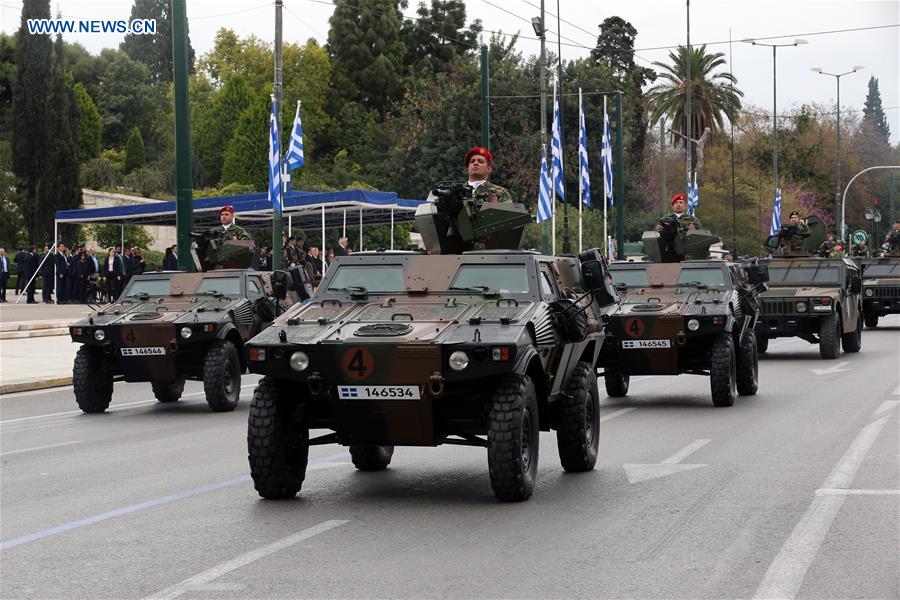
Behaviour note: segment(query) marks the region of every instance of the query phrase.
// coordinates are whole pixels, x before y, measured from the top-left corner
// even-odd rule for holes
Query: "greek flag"
[[[304,165],[304,151],[302,125],[300,111],[300,102],[298,99],[296,112],[288,150],[284,159],[288,173]]]
[[[280,139],[275,110],[275,97],[271,94],[272,104],[270,115],[269,161],[269,199],[276,213],[280,213],[282,208],[281,199],[280,147]]]
[[[782,198],[780,188],[776,190],[769,236],[776,235],[781,226],[781,220]]]
[[[591,206],[590,187],[590,183],[588,165],[588,158],[587,139],[583,103],[581,92],[579,88],[579,151],[580,173],[580,190],[581,202],[589,207]]]
[[[536,221],[540,223],[552,218],[551,187],[546,158],[546,149],[542,144],[542,154],[540,170],[539,192]]]
[[[604,131],[602,139],[601,160],[601,168],[604,179],[604,192],[610,207],[612,207],[614,198],[613,193],[612,143],[612,139],[611,128],[606,107],[606,99],[604,96]]]
[[[697,182],[697,174],[695,171],[693,185],[689,184],[688,188],[689,192],[688,197],[688,214],[693,215],[699,203],[699,190]]]
[[[560,112],[559,101],[554,85],[554,110],[551,140],[551,151],[552,163],[551,182],[557,197],[564,200],[564,186],[563,163]]]

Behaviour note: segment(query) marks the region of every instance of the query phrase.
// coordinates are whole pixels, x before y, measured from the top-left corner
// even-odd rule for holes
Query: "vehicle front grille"
[[[874,297],[879,298],[893,298],[900,297],[900,287],[895,286],[893,287],[880,287],[868,288],[874,290]]]
[[[795,308],[796,304],[796,300],[788,300],[777,298],[762,298],[762,313],[764,316],[768,316],[792,314],[798,314]]]

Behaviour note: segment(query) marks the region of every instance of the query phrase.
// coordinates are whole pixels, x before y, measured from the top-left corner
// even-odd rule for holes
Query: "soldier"
[[[831,233],[828,233],[825,239],[817,250],[816,255],[820,257],[825,257],[829,255],[835,244],[835,234]]]
[[[504,188],[488,181],[492,171],[493,156],[490,151],[482,147],[473,147],[465,154],[465,164],[468,171],[468,185],[474,188],[474,195],[477,205],[487,202],[513,202],[510,192]]]
[[[781,227],[779,231],[779,246],[790,251],[802,251],[803,242],[810,234],[810,230],[805,221],[801,220],[797,211],[792,211],[789,216],[789,223]]]
[[[842,241],[837,241],[831,250],[828,254],[828,258],[842,258],[844,254],[844,245]]]
[[[896,221],[892,224],[890,233],[886,236],[882,247],[885,256],[900,257],[900,221]]]
[[[673,211],[664,218],[669,219],[675,219],[679,224],[681,231],[692,231],[701,228],[700,220],[693,215],[686,213],[687,205],[687,201],[684,194],[676,194],[671,201]],[[656,228],[659,232],[663,229],[662,224],[657,224]]]
[[[234,223],[234,207],[227,205],[220,208],[220,226],[216,226],[210,229],[210,233],[217,235],[221,233],[223,240],[250,240],[251,238],[247,232],[241,227]]]

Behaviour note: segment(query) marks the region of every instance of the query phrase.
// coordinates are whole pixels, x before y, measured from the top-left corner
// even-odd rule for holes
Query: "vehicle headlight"
[[[798,313],[805,313],[807,310],[807,306],[806,302],[798,302],[796,305],[796,309]]]
[[[98,330],[95,330],[94,335],[95,340],[99,341],[103,341],[104,340],[106,336],[104,330],[100,329],[96,329]]]
[[[460,371],[465,369],[469,363],[469,357],[465,352],[461,351],[455,351],[450,355],[449,360],[449,365],[452,369],[456,371]]]
[[[874,295],[874,289],[870,288],[867,288],[865,291],[865,296],[870,297]]]
[[[180,334],[182,338],[187,339],[191,337],[193,332],[191,328],[189,327],[182,327],[180,331]]]
[[[309,357],[305,352],[301,351],[295,351],[291,356],[289,360],[290,365],[292,369],[296,370],[301,372],[307,369],[309,365]]]
[[[700,323],[697,319],[693,318],[688,320],[687,324],[687,328],[691,331],[696,331],[700,328]]]

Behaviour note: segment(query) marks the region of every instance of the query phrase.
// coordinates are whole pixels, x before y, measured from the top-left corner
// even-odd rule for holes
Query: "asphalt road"
[[[653,598],[899,598],[900,582],[900,318],[892,316],[864,334],[862,352],[823,362],[815,347],[799,340],[774,340],[761,364],[759,394],[723,409],[712,408],[707,379],[693,376],[637,379],[628,398],[603,401],[599,466],[588,474],[565,474],[559,465],[554,433],[542,434],[538,486],[531,501],[507,505],[492,498],[484,449],[449,446],[434,449],[398,448],[390,468],[382,473],[356,473],[345,450],[337,446],[313,447],[305,486],[297,500],[278,502],[260,500],[249,481],[245,439],[248,403],[256,377],[245,376],[242,403],[234,413],[210,413],[197,383],[188,383],[185,399],[171,406],[156,403],[147,384],[118,384],[110,413],[84,416],[77,409],[70,388],[0,397],[0,595],[4,598],[459,598],[630,597]]]

